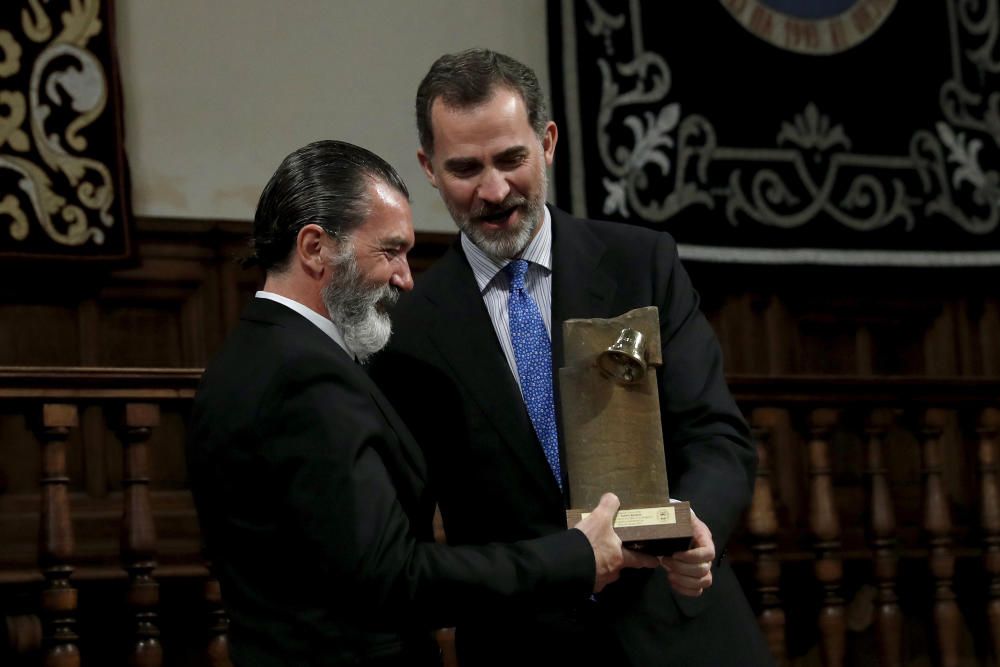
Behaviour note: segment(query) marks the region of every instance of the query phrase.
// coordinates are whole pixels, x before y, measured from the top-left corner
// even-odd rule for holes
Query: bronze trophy
[[[564,447],[571,507],[595,508],[604,492],[612,491],[622,503],[614,524],[617,533],[627,547],[661,556],[689,548],[692,532],[689,502],[670,501],[655,368],[662,364],[658,309],[647,306],[610,319],[577,319],[564,322],[564,365],[559,372]],[[581,509],[567,510],[567,523],[571,527],[586,515]]]

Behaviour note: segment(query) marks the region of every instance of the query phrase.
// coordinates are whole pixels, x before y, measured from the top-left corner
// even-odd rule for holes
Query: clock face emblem
[[[827,55],[839,53],[858,45],[877,31],[883,24],[897,4],[897,0],[720,0],[729,13],[745,28],[758,37],[779,48],[808,55]]]

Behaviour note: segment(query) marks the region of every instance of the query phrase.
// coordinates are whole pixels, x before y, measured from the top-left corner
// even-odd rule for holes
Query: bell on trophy
[[[636,384],[644,377],[647,368],[645,344],[645,338],[642,333],[635,329],[626,327],[622,329],[616,341],[599,355],[598,362],[599,366],[605,374],[623,384]]]

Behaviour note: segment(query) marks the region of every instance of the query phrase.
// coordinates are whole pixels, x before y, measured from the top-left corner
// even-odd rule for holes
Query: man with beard
[[[370,152],[347,143],[322,140],[295,151],[284,160],[263,191],[254,221],[254,257],[267,273],[265,283],[205,373],[193,407],[188,454],[191,481],[208,553],[215,563],[230,624],[231,657],[237,666],[340,665],[436,665],[440,657],[428,630],[452,620],[450,614],[519,597],[584,599],[616,578],[622,566],[657,567],[654,558],[624,552],[610,525],[618,502],[610,493],[576,529],[508,545],[450,547],[432,543],[433,500],[428,494],[425,461],[409,433],[359,363],[386,344],[391,331],[387,308],[412,282],[406,256],[414,241],[407,189],[393,168]]]
[[[569,318],[609,318],[641,306],[659,307],[663,364],[657,371],[671,494],[692,504],[694,537],[691,549],[662,560],[663,570],[627,572],[615,587],[577,604],[511,600],[465,616],[457,627],[456,642],[462,667],[508,664],[746,666],[771,664],[746,598],[721,554],[751,496],[756,461],[747,426],[725,385],[720,349],[668,234],[616,224],[574,218],[554,207],[546,207],[546,169],[552,163],[558,134],[533,71],[509,57],[486,50],[471,50],[438,58],[419,86],[416,103],[420,163],[461,231],[459,239],[393,310],[397,333],[390,347],[374,361],[373,375],[396,406],[427,456],[450,544],[476,544],[547,536],[565,528],[566,484],[560,444],[555,370],[562,358],[562,323]],[[422,392],[407,390],[414,377],[420,377]]]

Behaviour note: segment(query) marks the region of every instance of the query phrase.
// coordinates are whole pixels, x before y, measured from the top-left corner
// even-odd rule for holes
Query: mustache
[[[371,299],[372,303],[378,310],[383,311],[390,309],[396,304],[401,294],[402,290],[394,285],[386,284],[381,286],[371,294]]]
[[[525,207],[528,203],[527,198],[520,196],[510,195],[498,204],[493,204],[486,202],[479,202],[471,211],[470,217],[477,219],[496,215],[507,211],[514,208]]]

